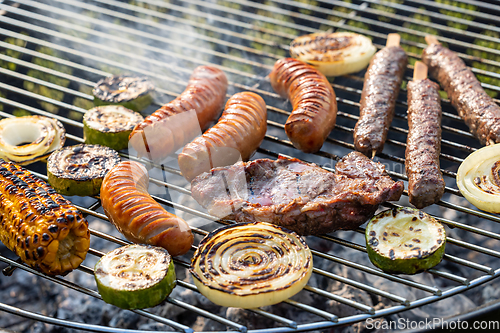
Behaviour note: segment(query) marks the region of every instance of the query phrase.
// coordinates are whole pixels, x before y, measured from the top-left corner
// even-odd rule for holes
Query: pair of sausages
[[[193,139],[200,131],[204,129],[219,116],[224,104],[228,83],[227,78],[223,71],[211,66],[199,66],[193,71],[185,91],[174,100],[166,104],[156,111],[135,127],[129,137],[130,144],[137,152],[139,157],[146,157],[156,162],[161,161]]]
[[[263,141],[267,128],[267,114],[266,105],[261,96],[251,92],[242,92],[232,96],[228,101],[221,117],[216,125],[184,147],[183,151],[178,157],[178,163],[183,176],[190,181],[200,174],[206,172],[215,167],[231,165],[240,160],[248,160]]]
[[[441,111],[439,89],[438,85],[427,79],[427,70],[422,63],[417,62],[413,81],[408,82],[407,90],[408,100],[408,132],[405,156],[405,166],[409,184],[408,190],[410,203],[420,209],[439,201],[444,192],[445,183],[440,170],[439,158],[441,142]],[[395,106],[407,64],[407,56],[405,52],[399,45],[399,36],[395,34],[390,34],[386,46],[373,57],[367,70],[360,102],[360,117],[354,129],[354,142],[357,150],[368,156],[373,156],[383,150],[389,128],[394,116]]]
[[[336,95],[331,85],[323,74],[322,74],[312,66],[292,58],[286,58],[277,61],[274,66],[269,76],[273,89],[281,96],[289,99],[294,109],[285,124],[285,132],[294,146],[304,152],[310,153],[319,151],[327,137],[335,125],[337,113]]]

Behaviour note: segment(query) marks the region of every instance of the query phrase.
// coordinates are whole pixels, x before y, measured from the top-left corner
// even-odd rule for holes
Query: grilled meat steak
[[[457,109],[458,113],[468,126],[472,134],[476,136],[483,145],[495,143],[500,143],[500,108],[490,96],[486,93],[477,79],[472,72],[458,56],[456,53],[439,44],[431,44],[423,51],[422,60],[429,68],[430,75],[438,80],[441,85],[446,92],[453,106]]]
[[[195,178],[192,183],[192,196],[199,204],[208,209],[211,214],[221,218],[233,219],[239,222],[248,221],[263,221],[286,227],[302,235],[322,234],[341,229],[355,229],[373,215],[381,203],[388,200],[398,200],[404,188],[403,182],[394,182],[387,174],[382,164],[374,162],[359,152],[352,152],[336,163],[336,172],[329,172],[313,164],[309,164],[296,159],[280,158],[275,161],[268,159],[261,159],[245,163],[241,162],[232,166],[216,168]]]

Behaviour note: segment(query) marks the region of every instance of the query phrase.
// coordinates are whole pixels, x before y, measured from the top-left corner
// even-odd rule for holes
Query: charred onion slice
[[[125,309],[139,309],[151,307],[158,305],[170,294],[176,283],[176,276],[173,261],[168,253],[165,249],[148,245],[139,245],[133,244],[116,249],[103,256],[96,265],[94,270],[95,278],[99,292],[104,301]]]
[[[59,121],[43,116],[28,116],[24,117],[6,118],[0,121],[0,158],[6,160],[15,162],[21,165],[26,165],[36,161],[53,151],[63,146],[65,141],[65,130],[63,126]]]
[[[85,143],[90,144],[97,144],[107,146],[113,149],[118,150],[124,149],[128,147],[128,138],[135,126],[145,120],[140,114],[134,111],[118,105],[109,105],[94,108],[87,111],[83,118]]]
[[[106,173],[120,162],[120,158],[117,152],[107,147],[98,145],[92,145],[81,144],[73,146],[65,147],[54,152],[48,158],[47,165],[48,181],[57,192],[64,195],[92,196],[100,193],[101,184]]]
[[[212,232],[202,240],[192,259],[190,270],[194,278],[195,285],[202,294],[214,303],[222,306],[246,308],[255,308],[278,303],[296,294],[305,286],[311,275],[313,262],[311,253],[305,241],[295,233],[284,228],[263,222],[249,222],[223,227]]]
[[[441,261],[445,251],[446,236],[444,227],[430,215],[416,209],[403,207],[384,211],[372,218],[368,224],[365,232],[367,252],[372,263],[384,271],[399,274],[414,274],[433,267]]]
[[[463,161],[458,170],[456,179],[459,190],[468,201],[478,208],[482,210],[494,213],[500,213],[500,144],[496,144],[484,147],[472,153]]]
[[[151,92],[154,90],[154,84],[148,79],[144,77],[123,76],[112,76],[102,79],[98,82],[93,90],[94,98],[94,103],[96,106],[105,105],[120,105],[138,112],[144,109],[151,104],[152,100]]]
[[[290,48],[290,53],[292,57],[312,65],[322,73],[327,76],[339,76],[360,71],[366,67],[376,50],[370,39],[365,36],[359,34],[346,32],[340,32],[336,33],[316,33],[299,37],[292,41]]]

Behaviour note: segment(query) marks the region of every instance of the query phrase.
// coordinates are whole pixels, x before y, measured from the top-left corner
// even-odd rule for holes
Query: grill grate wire
[[[266,100],[270,117],[268,134],[257,156],[275,158],[279,155],[298,154],[284,134],[283,124],[291,109],[267,86],[265,76],[276,59],[286,55],[290,40],[301,34],[316,32],[321,25],[334,29],[344,29],[371,36],[378,48],[382,47],[388,32],[399,32],[411,59],[419,59],[418,51],[425,47],[421,37],[428,33],[410,24],[434,30],[440,35],[438,39],[456,51],[469,65],[480,64],[473,72],[488,79],[482,86],[494,92],[500,92],[496,79],[500,78],[500,51],[477,42],[500,43],[498,34],[485,34],[484,30],[498,32],[497,16],[485,13],[500,13],[500,6],[483,4],[477,1],[458,1],[469,9],[428,1],[406,1],[404,5],[396,2],[370,0],[347,2],[330,0],[303,2],[283,0],[261,3],[239,0],[212,2],[189,0],[169,3],[152,0],[139,0],[129,4],[112,0],[92,0],[84,3],[72,0],[0,2],[0,14],[4,10],[0,31],[1,37],[23,41],[24,47],[0,40],[0,47],[13,52],[0,53],[0,61],[18,66],[16,70],[0,67],[0,75],[12,79],[0,83],[0,102],[7,110],[19,109],[56,118],[69,128],[68,142],[81,143],[81,121],[70,118],[70,111],[82,115],[87,109],[74,105],[76,97],[88,102],[94,99],[88,92],[98,78],[125,71],[148,76],[162,82],[162,86],[175,85],[175,91],[159,87],[156,91],[168,100],[175,98],[188,81],[178,79],[179,73],[189,75],[194,66],[215,63],[228,74],[232,91],[249,90],[261,94]],[[426,292],[428,295],[414,300],[314,267],[314,273],[392,301],[394,305],[381,309],[308,285],[304,291],[356,308],[360,313],[345,317],[293,300],[285,301],[289,305],[318,316],[318,321],[302,324],[263,309],[247,310],[274,321],[283,327],[251,331],[286,331],[318,329],[357,322],[367,318],[384,316],[438,301],[489,281],[500,275],[500,266],[491,267],[449,254],[444,257],[445,263],[472,269],[475,273],[465,277],[443,269],[442,264],[427,272],[447,283],[445,288],[424,284],[312,248],[314,256]],[[332,83],[338,97],[339,111],[338,124],[320,153],[307,155],[303,160],[322,165],[353,149],[352,136],[363,78],[359,74],[346,76]],[[462,197],[454,184],[455,170],[467,155],[479,147],[462,123],[447,99],[443,99],[443,151],[441,157],[449,197]],[[391,147],[377,157],[383,162],[404,163],[406,107],[406,89],[402,89],[387,146]],[[1,303],[0,310],[32,319],[63,326],[100,332],[122,332],[126,330],[68,321],[49,317]],[[9,266],[4,271],[9,273],[18,268],[93,297],[100,298],[97,292],[59,277],[48,277],[14,260],[0,256],[0,260]],[[247,327],[188,303],[170,298],[168,302],[239,331],[246,332]],[[11,83],[17,79],[71,95],[70,101],[63,101],[21,88]],[[229,223],[182,204],[156,196],[158,202],[192,216],[224,224]],[[446,226],[500,241],[500,234],[437,216]],[[500,217],[443,200],[437,206],[498,223]],[[500,252],[449,236],[447,244],[499,258]],[[365,247],[336,235],[321,235],[317,238],[359,252],[366,252]],[[191,328],[141,309],[135,312],[183,332],[192,332]],[[175,59],[188,66],[167,63],[133,53],[134,47]],[[21,73],[25,70],[35,70],[73,83],[66,86]],[[181,194],[190,194],[188,189],[167,181],[153,178],[150,182]],[[76,206],[90,217],[106,221],[107,217],[97,211],[100,206],[97,199],[90,207]],[[165,37],[170,34],[180,34],[215,46],[216,51],[204,46]],[[91,235],[119,245],[130,243],[91,228]],[[44,66],[11,56],[14,52],[46,61]],[[66,111],[65,115],[55,114],[41,108],[41,101]],[[163,24],[160,20],[193,26],[193,31]],[[181,175],[176,168],[156,165],[170,175]],[[462,30],[445,25],[450,19],[469,28]],[[448,16],[451,12],[473,17],[474,21]],[[403,180],[407,179],[402,172],[390,171],[391,177]],[[179,280],[178,287],[195,290],[196,286]],[[99,13],[113,20],[109,22],[84,13]],[[140,66],[132,66],[122,58],[149,65],[146,69]],[[186,56],[180,53],[185,51],[202,53],[201,57]],[[189,262],[176,258],[176,265],[189,268]],[[194,234],[204,236],[208,231],[193,227]],[[120,43],[123,49],[107,45],[104,40]],[[91,268],[83,266],[78,270],[84,274],[92,274]],[[92,248],[88,254],[99,257],[104,253]],[[411,14],[416,13],[435,19],[439,24]],[[126,38],[108,31],[120,32],[135,38]],[[0,111],[1,117],[12,117],[13,113]],[[383,11],[373,3],[390,8],[391,12]],[[69,74],[59,68],[71,68],[76,74]],[[59,70],[46,65],[48,61],[58,65]],[[252,21],[265,22],[264,26],[248,23]],[[53,50],[52,54],[41,52],[41,48]],[[217,25],[207,24],[202,20],[213,20]],[[162,33],[150,33],[151,29],[159,29]],[[44,174],[36,173],[41,179],[47,179]],[[146,44],[141,38],[155,42]],[[124,158],[135,159],[122,152]],[[399,204],[387,203],[388,208]],[[409,65],[407,75],[414,67]],[[157,67],[163,72],[151,70]]]

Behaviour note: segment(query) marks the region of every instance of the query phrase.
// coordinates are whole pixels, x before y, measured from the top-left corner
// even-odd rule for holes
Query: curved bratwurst
[[[319,151],[327,137],[335,125],[337,112],[336,96],[331,85],[323,74],[322,74],[312,66],[292,58],[287,58],[276,61],[272,71],[269,75],[273,89],[283,97],[288,97],[294,109],[285,124],[285,130],[287,135],[295,147],[307,153]]]
[[[149,181],[147,169],[141,164],[131,161],[123,161],[108,172],[103,181],[100,194],[102,206],[105,213],[118,230],[129,240],[135,243],[148,244],[165,248],[173,256],[181,255],[189,251],[193,242],[193,235],[189,226],[185,221],[175,215],[168,212],[155,201],[148,193],[148,185]]]
[[[191,140],[201,131],[219,116],[224,104],[227,87],[227,79],[224,72],[214,67],[208,66],[200,66],[193,71],[185,91],[174,100],[166,104],[149,116],[141,123],[136,126],[129,137],[130,143],[140,157],[147,157],[155,161],[161,161]],[[196,115],[185,114],[194,111]]]
[[[267,114],[266,105],[261,96],[251,92],[242,92],[232,96],[228,101],[222,115],[217,124],[211,128],[201,136],[185,146],[181,154],[179,154],[178,161],[182,175],[189,181],[201,173],[210,171],[211,168],[235,164],[240,158],[247,161],[259,146],[264,138],[267,127]]]

